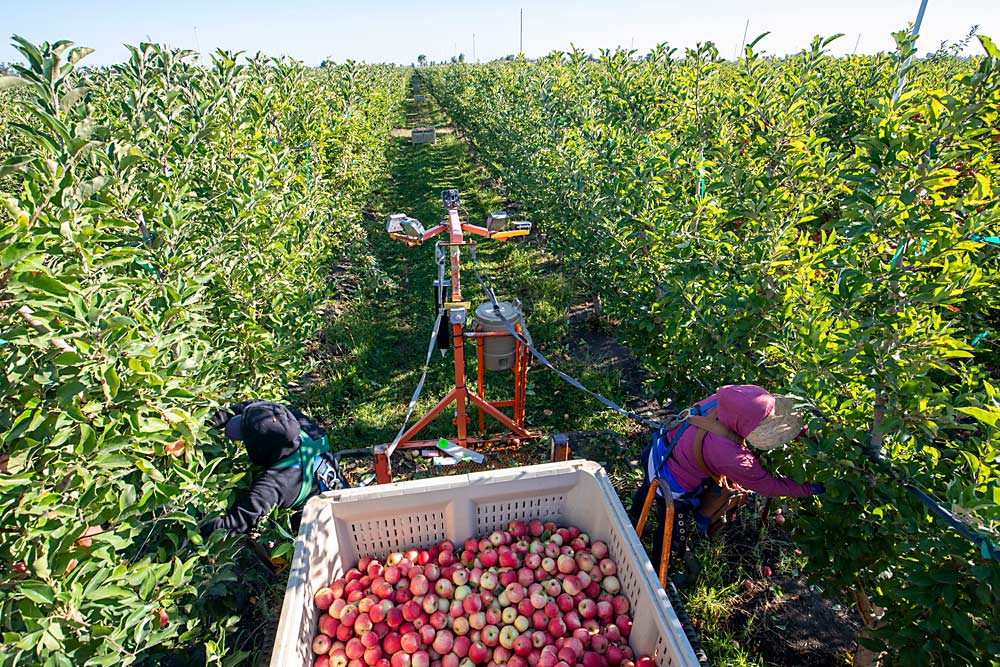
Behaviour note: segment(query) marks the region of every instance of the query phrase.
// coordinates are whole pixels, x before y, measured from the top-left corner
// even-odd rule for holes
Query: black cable
[[[878,466],[891,478],[927,507],[931,514],[944,521],[954,530],[977,546],[983,559],[1000,561],[1000,550],[985,536],[973,530],[950,511],[943,507],[926,492],[900,477],[888,462],[872,446],[866,446],[861,448],[869,459]]]
[[[655,429],[661,429],[670,430],[686,419],[686,414],[677,415],[666,424],[652,420],[625,409],[609,399],[587,388],[578,381],[557,368],[540,352],[533,345],[528,335],[518,333],[502,313],[494,292],[480,274],[475,245],[470,246],[473,270],[484,292],[492,304],[494,313],[502,322],[510,334],[527,346],[529,350],[542,364],[556,373],[562,379],[572,386],[586,393],[596,399],[609,408],[633,420]]]

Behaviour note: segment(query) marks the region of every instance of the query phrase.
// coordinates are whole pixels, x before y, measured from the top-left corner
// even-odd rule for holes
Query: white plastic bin
[[[436,139],[436,128],[414,128],[411,132],[411,140],[413,144],[431,143],[435,143]]]
[[[456,542],[506,528],[511,520],[541,519],[576,526],[608,544],[611,557],[618,563],[618,576],[632,609],[633,627],[629,642],[637,655],[652,655],[657,667],[698,667],[698,660],[603,468],[594,462],[580,460],[330,492],[314,498],[306,504],[292,562],[270,667],[301,667],[313,663],[311,644],[319,620],[313,598],[315,591],[337,578],[364,556],[382,559],[390,553],[412,547],[428,547],[446,539]]]

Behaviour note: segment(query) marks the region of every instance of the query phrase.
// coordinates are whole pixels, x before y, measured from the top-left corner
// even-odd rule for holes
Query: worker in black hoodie
[[[276,507],[297,509],[309,498],[319,492],[346,486],[340,476],[325,432],[311,419],[299,411],[272,402],[252,399],[218,411],[211,417],[211,426],[224,429],[225,437],[243,441],[251,462],[265,469],[254,480],[249,492],[240,497],[224,516],[212,519],[202,526],[202,534],[207,535],[218,529],[241,534],[249,533],[261,517]]]

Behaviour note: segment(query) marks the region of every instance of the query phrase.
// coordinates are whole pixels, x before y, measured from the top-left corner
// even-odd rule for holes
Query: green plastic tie
[[[895,269],[899,258],[903,251],[905,245],[901,240],[897,244],[897,248],[890,263],[891,269]]]
[[[975,336],[971,343],[971,346],[975,346],[989,335],[991,331],[987,330]]]

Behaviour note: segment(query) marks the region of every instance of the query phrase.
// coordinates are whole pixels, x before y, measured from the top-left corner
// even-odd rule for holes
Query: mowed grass
[[[418,218],[427,229],[441,220],[444,214],[440,191],[457,187],[471,223],[482,225],[490,212],[502,209],[502,194],[484,185],[490,175],[472,161],[467,144],[456,133],[438,132],[436,143],[412,145],[409,138],[396,137],[391,147],[391,172],[386,180],[381,200],[369,204],[381,217],[364,225],[375,266],[357,274],[361,285],[339,316],[330,320],[324,333],[328,348],[338,350],[324,359],[303,397],[306,408],[324,424],[336,449],[364,448],[391,441],[401,424],[409,401],[420,376],[435,315],[432,282],[437,276],[433,240],[413,249],[387,237],[384,217],[397,211]],[[493,281],[499,300],[521,300],[535,345],[544,345],[555,362],[590,387],[620,401],[621,377],[616,369],[599,367],[567,356],[567,309],[582,297],[554,258],[533,245],[522,242],[500,242],[481,239],[477,247],[480,267]],[[529,375],[527,424],[547,433],[624,427],[626,423],[611,411],[584,396],[536,363]],[[424,389],[413,412],[411,423],[431,408],[455,384],[451,350],[443,356],[434,351]],[[400,125],[445,127],[449,121],[434,103],[409,101],[400,112]],[[462,249],[462,291],[473,310],[487,300],[475,276],[469,251]],[[511,373],[486,373],[486,395],[493,400],[508,399],[513,386]],[[446,410],[419,435],[420,439],[454,436],[453,410]],[[472,345],[465,348],[470,385],[475,381],[475,354]],[[547,442],[536,442],[539,457],[548,452]],[[488,417],[487,429],[498,430]]]

